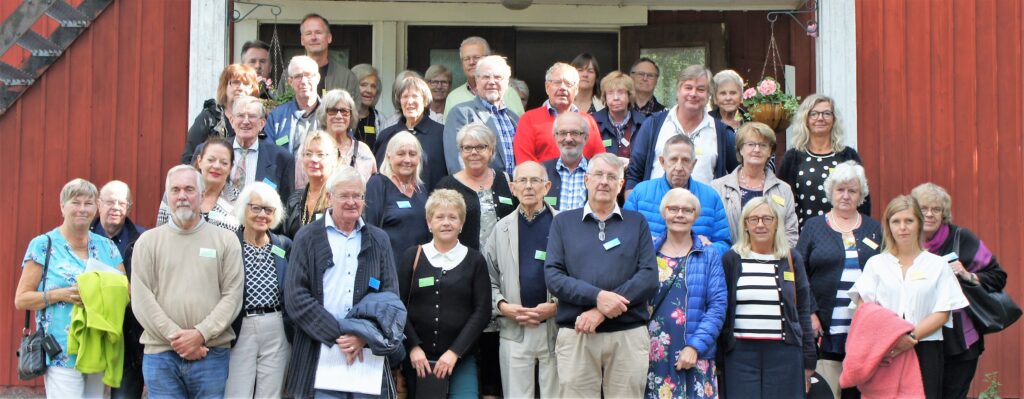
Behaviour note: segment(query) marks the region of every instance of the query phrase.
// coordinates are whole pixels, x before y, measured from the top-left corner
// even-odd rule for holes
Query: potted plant
[[[745,115],[747,119],[763,123],[774,129],[785,128],[791,119],[799,104],[800,98],[780,90],[779,82],[772,77],[765,77],[754,87],[748,88],[743,94],[743,104],[747,111]]]

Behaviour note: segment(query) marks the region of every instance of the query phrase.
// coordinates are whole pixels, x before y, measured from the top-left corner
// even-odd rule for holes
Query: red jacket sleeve
[[[585,116],[589,127],[589,132],[587,141],[584,148],[584,157],[589,160],[595,155],[606,152],[601,139],[600,130],[594,119],[587,113],[580,113]]]

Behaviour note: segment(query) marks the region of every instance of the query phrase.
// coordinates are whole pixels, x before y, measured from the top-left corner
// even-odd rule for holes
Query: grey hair
[[[794,149],[805,152],[809,152],[809,139],[810,133],[808,124],[809,120],[809,114],[813,107],[820,103],[825,102],[829,103],[833,116],[833,124],[830,136],[833,152],[839,152],[845,149],[844,139],[845,135],[841,116],[833,99],[827,96],[820,94],[812,94],[805,98],[798,108],[790,126],[792,130],[791,142]]]
[[[122,181],[116,180],[110,181],[100,188],[100,193],[108,189],[113,189],[116,187],[123,187],[125,190],[127,195],[126,198],[130,205],[132,202],[132,192],[128,184]]]
[[[327,108],[334,108],[340,105],[348,108],[352,114],[349,124],[350,124],[349,131],[353,128],[356,123],[353,123],[358,113],[355,107],[355,101],[351,94],[342,89],[334,89],[329,91],[323,96],[321,104],[316,111],[316,117],[322,127],[327,125]]]
[[[834,168],[826,179],[823,186],[827,200],[831,203],[833,199],[832,194],[832,190],[836,184],[847,183],[855,180],[859,182],[861,194],[861,198],[857,205],[863,204],[869,194],[869,189],[865,169],[855,161],[849,160],[838,165]]]
[[[173,175],[181,171],[189,171],[193,173],[195,177],[196,188],[199,193],[205,193],[205,184],[201,172],[192,165],[182,164],[173,167],[167,172],[165,180],[165,201],[166,199],[166,191],[170,186],[170,180]]]
[[[242,95],[235,98],[232,105],[232,113],[235,114],[249,106],[254,104],[258,106],[257,107],[260,119],[264,119],[266,116],[266,110],[262,101],[255,97],[246,95]]]
[[[670,137],[665,143],[662,152],[663,157],[667,149],[674,145],[682,143],[688,145],[691,149],[691,158],[696,159],[696,148],[695,144],[691,138],[685,134],[677,134]]]
[[[450,80],[453,78],[451,70],[447,66],[440,64],[433,64],[428,68],[424,74],[424,80],[431,80],[435,78],[440,75],[444,75]]]
[[[926,182],[919,185],[912,189],[910,195],[920,203],[930,200],[937,200],[942,207],[942,221],[948,223],[952,223],[952,215],[951,211],[952,205],[952,199],[949,193],[942,187],[936,184],[930,182]]]
[[[765,205],[769,208],[776,222],[776,228],[774,232],[774,251],[773,255],[779,258],[784,258],[789,256],[790,246],[786,235],[784,213],[774,202],[767,197],[762,196],[751,199],[743,208],[739,220],[739,232],[738,239],[732,247],[732,249],[743,257],[749,256],[752,251],[750,234],[747,229],[746,220],[756,207]]]
[[[620,173],[619,180],[621,180],[625,176],[622,174],[625,166],[624,162],[617,156],[612,153],[601,153],[595,155],[589,160],[588,165],[593,165],[593,163],[599,160],[616,169]]]
[[[328,179],[325,186],[333,196],[334,191],[338,185],[345,183],[356,182],[360,183],[360,187],[365,193],[365,184],[361,175],[356,169],[348,165],[341,165]]]
[[[289,78],[304,71],[310,71],[319,74],[319,66],[315,60],[310,57],[303,55],[295,56],[290,59],[287,70]]]
[[[462,144],[465,139],[470,138],[487,145],[492,149],[492,160],[496,152],[496,148],[497,141],[495,133],[484,123],[477,121],[465,125],[457,132],[456,141],[457,146],[461,149]]]
[[[468,45],[474,44],[483,46],[485,50],[485,55],[491,55],[491,50],[489,44],[486,39],[478,36],[472,36],[463,40],[459,47],[460,58],[462,54],[462,48]]]
[[[701,205],[699,199],[690,191],[681,187],[677,187],[669,190],[665,195],[660,203],[659,212],[662,218],[666,218],[665,211],[669,202],[677,199],[681,199],[690,203],[695,209],[695,214],[699,216],[701,211]]]
[[[696,64],[687,67],[678,73],[676,85],[677,88],[687,81],[692,80],[696,80],[702,77],[705,77],[709,83],[712,82],[712,72],[702,64]]]
[[[386,149],[385,159],[381,161],[381,165],[379,169],[379,173],[389,178],[393,177],[393,171],[389,157],[393,155],[404,145],[413,145],[420,157],[420,159],[415,172],[417,184],[423,184],[421,177],[423,169],[423,149],[417,138],[407,131],[400,131],[389,139]]]
[[[276,210],[271,217],[270,229],[274,229],[278,226],[285,216],[285,210],[280,197],[277,191],[269,185],[263,182],[255,182],[246,185],[236,200],[233,212],[237,219],[240,225],[244,226],[246,222],[246,214],[249,207],[248,206],[254,194],[260,198],[265,206],[271,207]]]
[[[552,75],[557,71],[561,70],[563,74],[562,78],[566,80],[571,80],[574,84],[579,85],[579,73],[576,68],[569,64],[562,62],[556,62],[550,67],[548,69],[545,74],[545,81],[550,80]],[[569,78],[574,77],[574,80]]]
[[[356,77],[358,82],[369,76],[375,76],[379,79],[379,74],[376,68],[369,64],[364,63],[353,66],[351,70]]]
[[[718,106],[715,103],[715,97],[720,87],[726,84],[731,83],[735,84],[738,88],[741,95],[743,90],[744,84],[742,77],[734,70],[726,69],[728,70],[723,70],[714,75],[711,81],[712,85],[711,90],[711,99],[713,105]]]
[[[558,115],[555,120],[552,124],[552,134],[554,135],[557,133],[560,122],[566,119],[574,119],[579,122],[582,127],[585,140],[589,135],[589,125],[587,120],[582,116],[578,113],[574,112],[565,112]]]
[[[511,68],[504,57],[494,55],[490,55],[482,58],[478,61],[476,66],[475,75],[479,76],[481,68],[485,65],[491,65],[495,66],[501,75],[507,79],[511,76]]]
[[[401,108],[400,101],[401,97],[406,90],[411,90],[418,91],[423,100],[423,108],[428,108],[433,99],[431,91],[427,83],[421,78],[417,72],[413,71],[403,71],[393,88],[393,102],[395,109],[401,112]]]
[[[529,98],[530,91],[528,85],[523,81],[519,79],[510,79],[509,86],[521,93],[522,93],[523,97]]]
[[[60,204],[63,205],[75,198],[81,196],[86,196],[97,200],[99,196],[99,192],[94,184],[84,179],[77,178],[70,181],[64,185],[60,193]]]

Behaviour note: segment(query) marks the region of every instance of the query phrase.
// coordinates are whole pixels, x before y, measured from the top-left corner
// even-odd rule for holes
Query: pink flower
[[[677,308],[672,312],[670,316],[674,319],[676,320],[676,324],[681,325],[685,323],[686,318],[685,314],[681,308]]]
[[[769,79],[765,79],[760,82],[757,88],[758,92],[763,95],[768,96],[776,93],[778,87],[777,83],[773,80]]]
[[[657,361],[665,358],[666,356],[665,349],[660,342],[652,339],[649,357],[650,361]]]
[[[743,100],[746,100],[751,98],[755,96],[757,93],[755,88],[751,87],[744,91],[743,96]]]

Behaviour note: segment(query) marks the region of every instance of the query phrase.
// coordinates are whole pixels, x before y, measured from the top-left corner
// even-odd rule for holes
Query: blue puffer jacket
[[[712,187],[689,178],[688,188],[698,199],[701,205],[701,211],[692,228],[693,232],[708,238],[719,253],[724,253],[729,250],[732,244],[728,221],[724,205],[717,193]],[[659,237],[665,234],[666,229],[665,222],[660,213],[660,203],[670,188],[667,178],[663,177],[642,182],[635,187],[626,200],[623,209],[637,211],[643,214],[649,225],[653,237]]]
[[[686,310],[686,328],[685,345],[693,347],[701,359],[714,359],[716,355],[716,343],[724,322],[728,300],[727,286],[721,260],[721,254],[716,248],[703,245],[695,232],[691,232],[693,239],[693,247],[686,261],[685,282],[687,291]],[[662,235],[654,243],[655,250],[659,251],[666,240],[666,236]],[[662,297],[664,287],[659,285],[659,290],[652,302]]]

